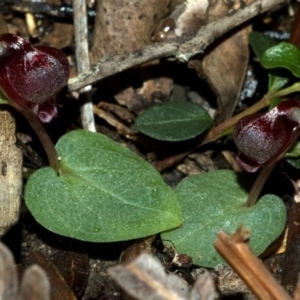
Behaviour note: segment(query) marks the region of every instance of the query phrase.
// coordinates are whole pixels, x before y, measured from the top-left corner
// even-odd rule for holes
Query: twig
[[[77,70],[78,74],[80,74],[89,70],[90,66],[88,46],[88,37],[86,9],[86,0],[73,0],[74,18],[74,26],[75,32],[76,52]],[[89,85],[84,87],[81,91],[84,101],[84,103],[81,107],[81,119],[83,128],[92,132],[96,132],[93,110],[93,106],[91,98],[91,85]]]
[[[116,129],[119,134],[124,136],[131,140],[136,140],[136,132],[128,127],[118,120],[112,115],[111,114],[106,112],[102,109],[97,107],[98,106],[94,106],[93,110],[96,115],[105,120],[111,125],[116,128]]]
[[[252,252],[246,242],[249,238],[249,232],[240,227],[234,234],[230,236],[223,232],[219,232],[217,239],[214,244],[214,246],[219,253],[227,262],[241,277],[258,299],[265,300],[293,300],[288,294],[278,283],[268,270],[264,266],[261,262]]]
[[[155,44],[129,54],[124,55],[108,56],[100,59],[99,62],[88,71],[69,80],[68,87],[70,91],[75,91],[87,85],[114,74],[154,59],[172,56],[181,61],[187,61],[195,54],[204,52],[207,46],[225,33],[248,20],[273,8],[281,6],[287,3],[287,0],[257,0],[242,8],[233,12],[225,17],[201,27],[194,37],[190,38],[183,36],[175,40],[162,43]]]

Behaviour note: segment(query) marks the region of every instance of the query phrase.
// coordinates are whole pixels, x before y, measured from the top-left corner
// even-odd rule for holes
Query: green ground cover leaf
[[[286,76],[283,76],[285,72],[281,72],[277,69],[273,69],[269,71],[269,75],[268,90],[270,92],[274,92],[279,90],[286,86],[287,84],[290,80],[289,76],[286,73]],[[282,76],[280,76],[281,73]]]
[[[264,34],[259,32],[254,31],[249,34],[249,42],[252,47],[253,50],[258,59],[261,60],[263,56],[264,52],[270,48],[279,44],[279,41],[272,38]],[[276,91],[284,87],[289,81],[289,76],[285,74],[280,70],[271,70],[273,71],[269,71],[269,86],[268,90],[272,92]]]
[[[265,51],[261,59],[261,63],[263,67],[268,69],[279,68],[283,68],[287,69],[295,76],[299,78],[300,76],[300,52],[297,47],[289,43],[285,42],[281,42],[281,43],[277,45],[272,47]]]
[[[247,191],[242,187],[249,186],[249,178],[238,174],[229,170],[220,170],[187,177],[183,179],[175,189],[183,214],[184,222],[182,227],[162,234],[162,238],[167,244],[170,240],[174,245],[178,253],[183,253],[192,257],[195,264],[207,267],[214,267],[219,264],[224,262],[213,247],[213,242],[215,241],[217,233],[221,230],[232,234],[237,228],[241,224],[250,230],[250,245],[255,254],[260,254],[281,234],[285,227],[286,215],[286,209],[281,199],[274,195],[266,195],[260,199],[255,206],[248,208],[244,207],[247,197]]]
[[[171,188],[165,184],[159,173],[148,163],[123,146],[103,135],[82,130],[76,130],[68,133],[59,140],[56,147],[60,159],[61,169],[59,176],[49,167],[38,170],[28,180],[25,191],[26,204],[36,220],[49,230],[62,235],[82,240],[96,242],[109,242],[133,239],[150,235],[179,226],[182,222],[181,210],[175,194]]]
[[[249,35],[249,42],[254,52],[258,59],[261,59],[265,51],[271,47],[277,45],[279,42],[276,40],[268,36],[263,33],[255,31],[252,31]]]
[[[154,105],[143,113],[136,119],[135,128],[144,134],[159,140],[170,141],[180,141],[189,139],[199,135],[213,125],[213,121],[206,111],[199,105],[189,102],[165,102],[165,103]]]
[[[286,161],[295,168],[298,169],[300,169],[300,143],[298,140],[293,146],[286,154],[285,157],[287,158]]]

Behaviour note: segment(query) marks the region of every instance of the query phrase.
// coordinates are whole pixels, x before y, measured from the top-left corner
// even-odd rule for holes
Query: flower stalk
[[[39,139],[42,144],[47,156],[50,167],[52,167],[58,174],[60,167],[57,152],[53,143],[41,122],[40,121],[37,116],[32,113],[33,112],[23,110],[21,112],[29,123]]]

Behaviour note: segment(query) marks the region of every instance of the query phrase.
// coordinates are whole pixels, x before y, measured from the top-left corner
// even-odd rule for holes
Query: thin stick
[[[154,59],[173,56],[180,61],[188,61],[194,55],[198,53],[203,53],[206,48],[219,37],[239,25],[254,17],[271,9],[278,8],[283,5],[287,4],[287,0],[256,0],[247,5],[242,8],[232,12],[224,17],[216,21],[201,27],[193,38],[183,36],[178,39],[155,44],[131,53],[124,55],[107,56],[99,60],[98,63],[89,70],[69,80],[68,87],[70,91],[75,91],[87,85],[114,74]]]
[[[80,74],[89,70],[90,66],[88,44],[88,30],[86,4],[86,0],[73,0],[74,20],[75,38],[76,46],[76,50],[77,72]],[[84,102],[80,109],[81,113],[81,120],[83,128],[92,132],[96,132],[93,110],[93,106],[90,93],[92,88],[90,84],[79,91],[83,94]]]
[[[268,270],[264,266],[261,262],[252,252],[246,242],[249,238],[249,232],[240,228],[231,236],[230,236],[223,232],[219,232],[217,239],[214,244],[214,246],[219,253],[227,262],[239,275],[249,287],[258,299],[265,300],[293,300],[284,289],[278,283]]]

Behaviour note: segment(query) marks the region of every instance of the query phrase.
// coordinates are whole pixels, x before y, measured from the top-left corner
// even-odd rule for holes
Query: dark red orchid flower
[[[296,140],[300,132],[300,101],[291,99],[291,100],[284,101],[266,113],[260,113],[244,117],[237,123],[234,129],[234,140],[237,147],[240,151],[237,158],[238,162],[243,169],[248,172],[255,172],[261,167],[270,165],[274,163],[284,156],[287,151]]]
[[[26,40],[14,34],[5,33],[0,36],[0,90],[5,95],[12,105],[22,110],[30,110],[36,114],[43,123],[50,122],[57,113],[57,109],[55,103],[55,97],[60,90],[66,85],[69,77],[69,64],[66,55],[61,51],[52,47],[42,46],[34,47]]]

